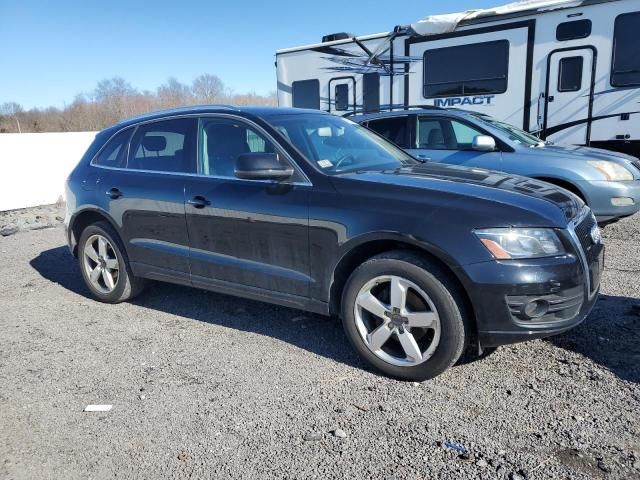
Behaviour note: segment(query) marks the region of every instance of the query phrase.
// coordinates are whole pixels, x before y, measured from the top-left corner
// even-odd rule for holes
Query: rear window
[[[93,162],[94,165],[113,168],[124,168],[126,164],[128,144],[133,129],[129,128],[119,133],[112,138],[100,152]]]
[[[635,12],[618,16],[615,21],[611,85],[620,87],[640,85],[640,54],[638,50],[638,37],[640,30],[640,12]]]
[[[367,127],[399,146],[405,148],[409,148],[408,121],[407,117],[392,117],[390,118],[384,118],[368,121]]]
[[[150,123],[140,126],[134,135],[130,145],[129,154],[128,168],[140,170],[153,171],[187,173],[195,173],[196,169],[195,155],[196,125],[198,121],[194,118],[183,118]]]

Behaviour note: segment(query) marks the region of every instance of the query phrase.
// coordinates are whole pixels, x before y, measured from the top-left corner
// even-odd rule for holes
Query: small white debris
[[[337,428],[339,429],[334,430],[334,436],[340,438],[346,438],[347,436],[346,432],[345,432],[341,429]]]
[[[111,410],[112,409],[112,405],[87,405],[87,406],[84,410],[84,412],[107,412]]]

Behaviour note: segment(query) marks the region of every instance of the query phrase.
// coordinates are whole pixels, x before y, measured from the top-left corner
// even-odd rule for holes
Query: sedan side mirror
[[[473,138],[472,145],[472,149],[476,151],[488,152],[496,150],[496,144],[494,138],[490,136],[486,135],[478,135]]]
[[[246,153],[237,157],[235,164],[235,176],[242,179],[267,180],[284,180],[293,176],[294,172],[292,167],[281,162],[277,154],[273,153]]]

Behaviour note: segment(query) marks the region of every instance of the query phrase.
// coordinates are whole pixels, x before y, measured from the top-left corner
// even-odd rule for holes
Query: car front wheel
[[[468,340],[467,318],[464,301],[458,285],[442,267],[426,258],[411,252],[393,251],[376,256],[365,262],[352,273],[345,288],[342,304],[342,318],[345,331],[355,349],[371,364],[389,376],[406,380],[422,381],[436,376],[454,364],[460,357]]]

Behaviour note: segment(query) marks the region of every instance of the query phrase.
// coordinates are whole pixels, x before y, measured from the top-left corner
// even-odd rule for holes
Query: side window
[[[128,144],[133,129],[129,128],[119,133],[113,138],[106,145],[92,163],[95,165],[114,168],[124,168],[126,164]]]
[[[371,129],[397,145],[404,148],[409,148],[408,133],[408,124],[407,117],[392,117],[390,118],[383,118],[369,121],[367,126]]]
[[[347,111],[349,108],[349,86],[346,84],[335,85],[335,107],[336,111]]]
[[[422,149],[445,150],[470,150],[475,136],[483,134],[477,130],[461,122],[454,120],[444,118],[420,117],[418,123],[418,130],[417,134],[418,148]]]
[[[451,123],[455,137],[457,145],[457,150],[468,150],[472,149],[473,140],[476,136],[484,134],[466,124],[453,120]]]
[[[195,173],[195,151],[196,129],[197,120],[193,118],[184,118],[154,122],[141,125],[136,131],[131,142],[127,168],[132,169],[152,171],[184,173]]]
[[[320,91],[319,80],[305,80],[303,81],[297,81],[292,83],[292,98],[293,107],[299,108],[320,109]]]
[[[616,87],[635,86],[640,85],[640,55],[638,52],[637,40],[640,29],[640,12],[635,12],[618,16],[615,21],[613,51],[613,55],[611,81],[611,85]]]
[[[363,81],[363,106],[365,112],[374,112],[379,110],[380,106],[380,77],[379,73],[376,72],[372,73],[367,73],[363,74],[362,83]]]
[[[497,41],[440,48],[424,51],[424,81],[423,94],[425,98],[498,93],[503,93],[507,91],[509,58],[509,43],[506,39]]]
[[[558,41],[565,41],[586,38],[591,35],[592,27],[592,20],[584,19],[580,20],[561,23],[556,27],[556,37]]]
[[[270,153],[279,154],[274,144],[259,132],[242,122],[220,118],[205,118],[200,121],[199,152],[199,172],[206,175],[235,178],[235,169],[236,159],[241,155],[249,153]],[[280,155],[280,161],[286,162]]]
[[[583,57],[579,56],[574,57],[568,57],[560,59],[559,67],[558,90],[560,92],[572,92],[579,91],[582,87],[583,65]]]

